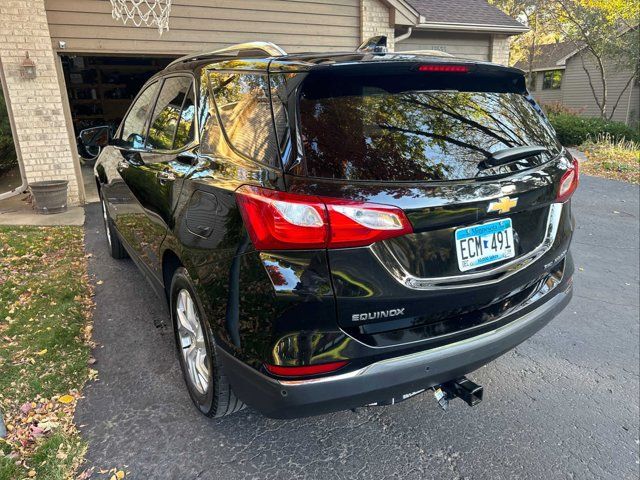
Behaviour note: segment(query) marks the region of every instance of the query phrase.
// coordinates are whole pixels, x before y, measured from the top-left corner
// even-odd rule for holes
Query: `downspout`
[[[410,37],[412,33],[413,29],[413,27],[408,27],[407,30],[407,32],[399,36],[396,36],[394,40],[395,43],[402,41]]]

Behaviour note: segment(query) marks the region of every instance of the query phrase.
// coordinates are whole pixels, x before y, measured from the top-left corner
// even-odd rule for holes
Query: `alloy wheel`
[[[103,218],[106,235],[108,243],[111,248],[112,245],[111,233],[110,231],[109,222],[107,212],[106,204],[104,200],[102,200],[102,204]]]
[[[176,309],[178,334],[180,342],[180,348],[184,361],[190,383],[199,393],[204,394],[207,392],[209,384],[209,369],[207,359],[207,353],[203,329],[199,319],[194,301],[190,293],[185,289],[181,289],[177,295]]]

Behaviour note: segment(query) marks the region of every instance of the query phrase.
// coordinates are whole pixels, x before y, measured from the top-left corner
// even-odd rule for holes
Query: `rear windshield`
[[[401,181],[435,181],[465,179],[506,173],[540,164],[554,157],[561,150],[552,128],[524,96],[504,89],[487,87],[487,83],[456,80],[452,91],[440,75],[437,83],[421,74],[415,74],[409,79],[395,75],[377,76],[331,76],[310,74],[303,84],[299,99],[301,135],[305,154],[305,172],[308,176],[354,180]],[[520,146],[543,146],[549,151],[533,157],[519,160],[501,168],[488,168],[482,162],[498,151]],[[474,91],[463,91],[467,83]]]

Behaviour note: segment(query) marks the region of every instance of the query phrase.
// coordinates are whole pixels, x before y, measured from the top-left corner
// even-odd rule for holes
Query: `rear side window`
[[[123,123],[121,139],[123,145],[132,148],[140,149],[144,147],[147,121],[150,111],[153,107],[153,103],[158,86],[157,82],[150,85],[140,93],[138,97],[132,106],[128,114]]]
[[[192,79],[188,77],[170,77],[165,80],[163,84],[155,106],[154,113],[151,120],[148,138],[147,146],[155,150],[174,150],[174,137],[178,140],[178,144],[175,148],[179,148],[187,144],[193,136],[194,103],[192,93]],[[183,104],[187,109],[183,118]],[[179,131],[179,135],[176,135],[180,123],[182,124]]]
[[[210,72],[209,78],[222,127],[232,147],[242,154],[265,164],[276,165],[278,148],[274,133],[267,76],[258,74]]]
[[[443,90],[442,80],[438,86],[431,84],[427,75],[417,74],[410,78],[394,75],[376,76],[332,76],[310,74],[304,82],[299,100],[301,135],[305,155],[304,168],[306,176],[354,180],[399,181],[433,181],[467,179],[485,175],[478,166],[494,152],[520,146],[544,146],[549,152],[519,162],[519,169],[534,166],[550,159],[558,153],[560,148],[550,125],[521,94],[504,91],[492,91],[485,85],[481,91],[473,91],[477,83],[469,80],[466,92],[458,81],[453,90]]]
[[[191,87],[185,99],[183,105],[176,131],[173,148],[178,149],[182,148],[192,142],[195,137],[195,122],[194,122],[196,110],[195,109],[195,93],[193,87]]]

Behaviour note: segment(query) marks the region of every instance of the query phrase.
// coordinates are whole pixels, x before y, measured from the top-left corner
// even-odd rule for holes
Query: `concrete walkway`
[[[43,226],[53,226],[68,225],[83,226],[85,219],[85,211],[83,206],[69,207],[67,211],[62,213],[45,215],[36,212],[29,201],[29,196],[26,192],[0,201],[0,225],[20,225]],[[97,190],[93,176],[92,168],[83,166],[82,170],[85,189],[86,204],[99,201]]]

